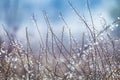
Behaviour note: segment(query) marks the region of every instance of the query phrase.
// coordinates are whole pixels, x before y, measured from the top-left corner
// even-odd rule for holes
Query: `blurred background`
[[[42,11],[43,10],[45,10],[46,11],[49,18],[51,24],[54,30],[58,33],[60,32],[59,30],[65,25],[61,19],[59,15],[60,11],[68,24],[73,34],[77,34],[84,31],[84,24],[81,22],[80,22],[78,17],[74,12],[68,3],[68,1],[70,1],[80,14],[82,17],[83,15],[86,20],[86,21],[90,22],[90,17],[87,6],[87,0],[2,0],[0,2],[0,26],[2,30],[2,25],[4,25],[6,29],[7,29],[9,33],[17,35],[20,39],[22,39],[25,33],[25,27],[28,27],[30,35],[31,36],[38,37],[38,33],[36,33],[36,29],[32,16],[34,14],[37,21],[37,23],[42,34],[43,32],[43,35],[46,31],[46,26]],[[88,0],[89,1],[89,5],[91,9],[92,14],[95,26],[98,29],[96,30],[101,30],[102,28],[102,24],[104,24],[104,22],[102,18],[104,18],[107,23],[108,24],[112,22],[114,20],[119,18],[120,14],[120,8],[119,3],[120,5],[120,0],[109,0],[109,3],[108,0]],[[114,31],[117,36],[119,36],[120,32],[120,27],[118,26]],[[118,25],[120,25],[119,23]],[[2,35],[2,32],[1,33]]]

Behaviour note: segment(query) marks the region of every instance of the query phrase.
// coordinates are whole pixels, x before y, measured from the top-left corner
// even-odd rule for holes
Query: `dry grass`
[[[117,40],[112,37],[109,33],[105,33],[107,30],[112,25],[104,26],[105,27],[102,31],[98,32],[96,32],[95,26],[93,21],[91,12],[89,6],[88,7],[90,14],[93,27],[92,29],[91,29],[86,21],[81,17],[77,11],[69,1],[70,5],[73,9],[76,14],[83,22],[88,30],[88,34],[91,34],[86,36],[84,32],[82,36],[80,42],[79,40],[75,40],[69,28],[69,44],[66,45],[64,39],[64,33],[65,27],[64,27],[62,32],[61,33],[61,37],[58,37],[53,31],[48,18],[45,11],[43,11],[44,17],[48,28],[46,36],[46,40],[43,40],[34,15],[33,19],[36,25],[38,32],[40,36],[40,43],[39,54],[35,55],[29,40],[29,37],[27,29],[26,27],[26,31],[27,49],[24,48],[19,42],[12,39],[11,38],[7,32],[6,30],[6,32],[9,39],[9,44],[7,43],[8,47],[4,46],[7,45],[1,39],[0,44],[0,80],[120,80],[120,41],[118,38]],[[60,12],[61,18],[68,30],[68,26],[67,23],[61,13]],[[119,22],[119,20],[116,20],[116,21],[111,24],[115,24]],[[89,43],[88,41],[86,45],[86,38],[87,40],[89,36]],[[100,34],[103,34],[104,32],[104,35],[104,36]]]

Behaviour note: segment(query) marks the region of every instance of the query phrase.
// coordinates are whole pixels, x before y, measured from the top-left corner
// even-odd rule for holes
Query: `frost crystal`
[[[2,53],[6,53],[5,52],[2,48],[1,51]]]
[[[70,63],[74,65],[75,64],[74,60],[71,60]]]
[[[96,42],[92,45],[98,45],[100,43]]]
[[[65,59],[61,58],[60,59],[61,62],[65,62]]]
[[[120,17],[117,18],[120,20]]]
[[[120,25],[117,24],[114,26],[118,27]]]
[[[79,80],[82,80],[82,76],[79,76]]]
[[[72,72],[70,75],[69,73],[69,78],[72,78],[73,76]]]

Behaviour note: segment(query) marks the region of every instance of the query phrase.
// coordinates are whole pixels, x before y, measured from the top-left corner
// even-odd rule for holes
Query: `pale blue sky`
[[[46,10],[48,16],[51,23],[52,27],[54,27],[54,32],[58,34],[60,33],[61,35],[61,30],[64,25],[65,27],[65,25],[61,19],[59,17],[59,13],[60,11],[63,15],[71,30],[72,34],[79,35],[79,34],[82,30],[83,32],[85,28],[84,24],[80,22],[78,17],[71,8],[69,4],[68,5],[68,0],[0,0],[0,29],[3,23],[4,24],[8,30],[8,31],[12,31],[9,29],[12,29],[14,27],[18,28],[18,32],[17,33],[13,32],[11,33],[15,33],[19,39],[23,40],[24,42],[25,38],[25,28],[28,27],[29,31],[29,35],[32,39],[34,35],[34,40],[38,40],[39,36],[34,23],[32,19],[32,14],[34,13],[36,17],[39,28],[42,34],[46,34],[47,27],[45,21],[43,17],[42,10]],[[101,28],[101,24],[100,19],[101,15],[103,17],[109,22],[110,19],[111,21],[109,14],[109,10],[112,6],[116,5],[114,3],[115,0],[89,0],[90,6],[92,13],[94,21],[95,26],[99,31]],[[80,14],[81,16],[85,15],[84,16],[89,23],[90,25],[91,23],[89,13],[87,8],[86,3],[87,0],[69,0],[77,10]],[[1,31],[0,36],[2,32]],[[64,32],[67,33],[67,32],[68,31]],[[43,36],[44,38],[44,35]]]
[[[33,13],[37,13],[41,11],[42,10],[46,10],[48,12],[51,19],[51,20],[57,22],[55,21],[60,21],[58,19],[59,12],[62,12],[62,14],[66,15],[64,16],[68,15],[70,10],[71,10],[69,4],[68,6],[68,2],[67,2],[68,0],[5,0],[1,0],[0,5],[0,17],[3,22],[8,22],[6,23],[10,25],[11,24],[13,25],[14,23],[21,24],[22,24],[22,20],[23,22],[24,20],[29,18]],[[69,0],[72,3],[76,8],[81,10],[85,9],[86,1],[87,0]],[[89,0],[90,2],[91,9],[93,9],[100,5],[102,0]],[[5,20],[9,19],[8,20],[8,21]]]
[[[86,2],[87,0],[1,0],[0,3],[0,24],[5,24],[5,25],[8,29],[8,30],[12,28],[10,27],[24,27],[29,26],[29,28],[33,27],[34,25],[31,18],[33,13],[34,13],[38,21],[38,25],[43,28],[40,29],[43,29],[44,29],[46,25],[44,22],[43,13],[42,15],[42,10],[46,10],[47,13],[50,20],[54,27],[60,27],[64,25],[65,24],[61,23],[61,19],[59,17],[59,12],[61,12],[70,26],[71,29],[72,27],[73,32],[78,32],[75,30],[79,30],[79,26],[82,26],[80,22],[79,24],[78,18],[71,8],[69,4],[68,5],[68,1],[70,1],[73,5],[83,17],[83,15],[89,20],[88,10],[86,4],[87,4]],[[109,0],[109,3],[108,0],[89,0],[90,6],[94,20],[96,19],[96,21],[93,21],[97,24],[95,25],[98,25],[98,19],[95,17],[98,16],[102,16],[97,14],[104,14],[104,18],[111,20],[108,17],[109,14],[108,13],[109,10],[108,9],[112,7],[114,0]],[[84,28],[80,28],[81,30]],[[24,30],[23,28],[21,31]],[[41,30],[43,31],[45,30]]]

